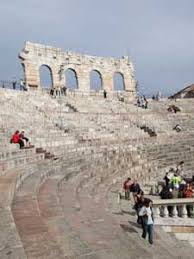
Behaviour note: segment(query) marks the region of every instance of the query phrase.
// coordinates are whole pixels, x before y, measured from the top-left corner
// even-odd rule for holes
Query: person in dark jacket
[[[135,205],[135,197],[137,194],[138,193],[141,191],[140,185],[138,183],[136,179],[135,179],[133,183],[134,184],[132,184],[130,189],[133,194],[134,202]]]
[[[25,140],[26,141],[26,145],[29,145],[29,140],[26,136],[25,138],[25,133],[26,132],[22,131],[21,132],[19,135],[19,136],[21,140]]]
[[[166,174],[164,178],[162,179],[165,180],[166,186],[169,186],[170,179],[169,172],[166,172]]]
[[[107,97],[107,91],[105,90],[103,91],[104,99],[108,98]]]

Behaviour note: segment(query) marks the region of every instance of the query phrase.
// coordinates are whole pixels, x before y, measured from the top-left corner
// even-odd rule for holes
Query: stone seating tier
[[[165,256],[174,258],[183,252],[174,239],[169,237],[170,246],[162,238],[162,242],[156,240],[156,248],[151,249],[145,248],[145,244],[140,240],[138,232],[131,232],[129,236],[120,229],[123,218],[110,212],[107,202],[108,193],[115,184],[122,186],[123,179],[127,177],[137,178],[142,186],[157,179],[162,170],[181,159],[187,163],[187,173],[194,166],[188,162],[192,159],[193,143],[192,124],[188,124],[192,117],[193,108],[189,108],[186,102],[181,103],[183,112],[177,116],[173,115],[166,119],[166,108],[163,102],[157,104],[150,102],[150,110],[137,109],[132,103],[122,103],[115,100],[107,100],[91,98],[81,99],[77,97],[52,99],[48,94],[35,92],[17,92],[0,90],[0,102],[2,108],[0,112],[0,126],[2,157],[2,162],[6,161],[8,168],[0,177],[1,191],[1,218],[6,215],[8,220],[6,225],[2,228],[4,236],[1,240],[3,248],[0,252],[3,258],[8,253],[11,259],[17,254],[19,258],[53,258],[54,253],[57,258],[71,257],[78,259],[85,257],[93,259],[101,258],[112,259],[122,258],[127,259],[129,254],[138,259],[144,252],[144,258],[149,258],[157,255],[156,259],[161,259]],[[57,155],[51,162],[43,160],[43,154],[30,153],[26,154],[16,150],[17,146],[8,144],[11,132],[14,128],[23,129],[37,147],[47,147],[49,151]],[[157,137],[153,139],[139,128],[140,122],[146,123],[147,127],[157,126],[160,121],[157,129],[159,133]],[[184,122],[183,127],[188,125],[188,130],[184,130],[177,136],[170,128],[176,121],[178,117]],[[76,108],[77,112],[67,109],[67,102]],[[13,216],[10,210],[13,199],[14,201],[12,207]],[[172,251],[174,247],[177,252],[175,256]],[[163,242],[166,248],[164,252]],[[188,119],[185,114],[189,114]],[[11,230],[9,226],[13,226]]]

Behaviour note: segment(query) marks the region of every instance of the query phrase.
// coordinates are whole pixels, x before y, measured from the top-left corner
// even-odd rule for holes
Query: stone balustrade
[[[184,198],[182,199],[172,199],[158,200],[154,200],[153,203],[154,218],[155,218],[157,222],[158,217],[159,218],[181,218],[185,219],[194,215],[194,209],[193,211],[194,205],[194,198]],[[190,215],[188,215],[188,205],[190,208]]]

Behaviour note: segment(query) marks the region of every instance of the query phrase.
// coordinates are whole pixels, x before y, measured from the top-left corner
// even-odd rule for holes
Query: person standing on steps
[[[125,192],[125,199],[128,200],[130,199],[130,190],[132,183],[132,182],[131,178],[127,178],[123,184],[123,188]]]
[[[152,201],[150,200],[145,200],[144,205],[140,210],[139,213],[139,217],[143,218],[142,219],[142,230],[143,228],[142,238],[146,239],[148,233],[148,240],[150,244],[153,244],[153,227],[154,221],[152,207]]]
[[[131,186],[130,190],[133,194],[134,203],[135,205],[135,198],[138,192],[139,193],[141,190],[139,183],[138,185],[137,179],[134,179],[133,184]]]
[[[179,176],[183,176],[184,172],[184,161],[180,161],[177,166],[176,170],[176,174]]]
[[[105,89],[103,92],[104,99],[108,98],[107,97],[107,91]]]
[[[164,178],[162,179],[165,181],[165,185],[168,186],[169,186],[170,178],[171,180],[169,173],[170,172],[166,172],[166,174]]]

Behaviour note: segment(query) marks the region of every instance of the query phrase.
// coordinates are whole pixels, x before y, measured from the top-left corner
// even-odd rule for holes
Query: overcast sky
[[[94,55],[119,57],[128,53],[134,63],[135,71],[135,76],[139,83],[140,89],[146,93],[152,93],[160,90],[164,93],[170,93],[182,88],[194,82],[194,0],[95,0],[23,0],[0,0],[0,79],[11,79],[15,76],[19,79],[21,70],[17,55],[26,40],[45,44],[63,48],[65,50],[71,50]]]

